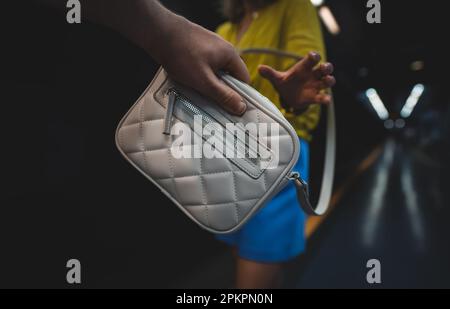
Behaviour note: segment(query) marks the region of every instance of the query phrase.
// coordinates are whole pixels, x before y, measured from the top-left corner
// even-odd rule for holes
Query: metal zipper
[[[175,93],[171,91],[168,92],[169,98],[168,104],[167,106],[165,118],[164,123],[164,127],[163,134],[166,135],[170,135],[170,131],[172,126],[172,120],[174,107],[176,102],[176,97],[177,99],[176,93]]]
[[[170,131],[174,109],[176,102],[179,101],[182,103],[180,106],[184,111],[189,113],[194,116],[201,116],[203,121],[208,124],[215,125],[219,124],[223,128],[226,130],[226,127],[220,124],[212,118],[205,112],[189,101],[184,95],[180,93],[174,88],[168,89],[169,101],[166,113],[165,123],[164,128],[163,134],[170,135]],[[237,150],[237,145],[239,142],[245,145],[245,149],[244,159],[250,164],[257,165],[253,160],[260,160],[259,154],[255,151],[257,158],[250,158],[249,148],[249,144],[240,140],[237,135],[234,135],[234,146]],[[249,158],[246,158],[248,154]]]

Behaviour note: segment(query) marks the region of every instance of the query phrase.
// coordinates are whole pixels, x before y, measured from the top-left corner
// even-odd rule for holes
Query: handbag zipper
[[[170,131],[172,126],[172,122],[173,112],[176,100],[176,93],[175,93],[171,91],[168,92],[169,98],[168,104],[167,106],[165,118],[164,123],[164,127],[163,134],[166,135],[170,135]]]
[[[168,90],[169,100],[166,112],[164,130],[163,134],[170,135],[170,130],[175,106],[178,100],[179,101],[184,104],[179,105],[184,111],[194,116],[201,116],[203,121],[207,124],[215,126],[219,125],[221,128],[227,130],[225,126],[219,123],[205,112],[189,101],[184,95],[180,93],[174,88],[171,88]],[[245,154],[243,159],[249,163],[254,165],[258,164],[258,160],[261,158],[257,151],[253,150],[256,155],[256,158],[250,158],[249,143],[241,141],[235,133],[234,138],[234,149],[230,149],[232,150],[237,149],[237,145],[239,142],[245,146],[244,148]],[[253,162],[254,159],[257,162]]]
[[[215,127],[220,126],[220,129],[225,129],[226,132],[229,132],[226,127],[200,108],[190,102],[190,100],[174,88],[170,88],[167,92],[169,97],[164,124],[164,129],[163,134],[170,135],[174,114],[176,114],[176,109],[180,109],[184,112],[192,116],[198,116],[202,117],[202,121],[207,124],[211,125]],[[239,166],[236,160],[243,160],[252,166],[254,169],[259,171],[258,176],[262,170],[258,166],[262,158],[258,151],[250,148],[248,141],[243,141],[237,134],[234,134],[233,145],[222,140],[225,148],[231,150],[234,154],[238,146],[239,143],[244,146],[244,151],[243,158],[239,157],[233,159],[227,158]],[[244,136],[250,136],[246,131]]]

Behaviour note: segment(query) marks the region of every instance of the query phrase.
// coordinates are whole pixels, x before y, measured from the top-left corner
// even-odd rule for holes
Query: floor
[[[307,253],[287,267],[285,288],[417,288],[450,287],[450,213],[448,194],[445,189],[450,189],[442,176],[444,172],[436,162],[411,146],[407,146],[393,139],[388,139],[383,146],[381,154],[372,166],[357,179],[335,207],[334,211],[320,226],[310,239]],[[183,280],[179,280],[173,287],[184,288],[215,288],[232,287],[234,269],[231,254],[226,253],[219,256],[205,264]],[[367,262],[374,259],[380,261],[380,283],[368,284],[367,274],[372,268],[367,268]]]
[[[382,155],[370,170],[366,172],[344,197],[332,215],[313,239],[308,254],[296,265],[297,271],[290,283],[297,288],[363,288],[367,287],[404,288],[450,287],[450,226],[448,222],[450,218],[450,206],[447,198],[448,182],[442,181],[442,170],[437,163],[412,147],[390,139],[385,143]],[[368,284],[366,277],[371,268],[367,268],[367,261],[377,259],[380,263],[381,284]]]

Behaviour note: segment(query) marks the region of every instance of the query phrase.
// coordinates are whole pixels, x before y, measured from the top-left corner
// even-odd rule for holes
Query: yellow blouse
[[[217,33],[240,50],[250,48],[269,48],[282,50],[304,56],[311,51],[318,51],[324,60],[326,56],[322,34],[317,12],[310,0],[278,0],[257,12],[250,26],[239,42],[237,41],[238,25],[229,22],[225,23],[218,28]],[[281,107],[278,94],[269,81],[261,77],[258,72],[258,65],[265,64],[284,72],[296,62],[291,59],[265,54],[245,54],[243,58],[250,72],[251,84],[255,88],[277,105],[277,106],[294,127],[300,137],[309,141],[311,140],[311,132],[317,127],[320,117],[320,105],[312,105],[306,112],[299,116],[287,112]]]

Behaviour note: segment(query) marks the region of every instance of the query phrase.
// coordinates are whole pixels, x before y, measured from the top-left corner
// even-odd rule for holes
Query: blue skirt
[[[245,259],[263,263],[280,263],[288,261],[294,258],[303,252],[305,248],[305,226],[306,216],[298,204],[295,186],[291,183],[269,202],[237,232],[225,235],[216,235],[217,239],[223,241],[232,246],[236,247],[239,257]],[[301,147],[301,151],[299,159],[294,169],[301,174],[302,179],[308,182],[309,176],[309,144],[305,141],[300,139]]]

